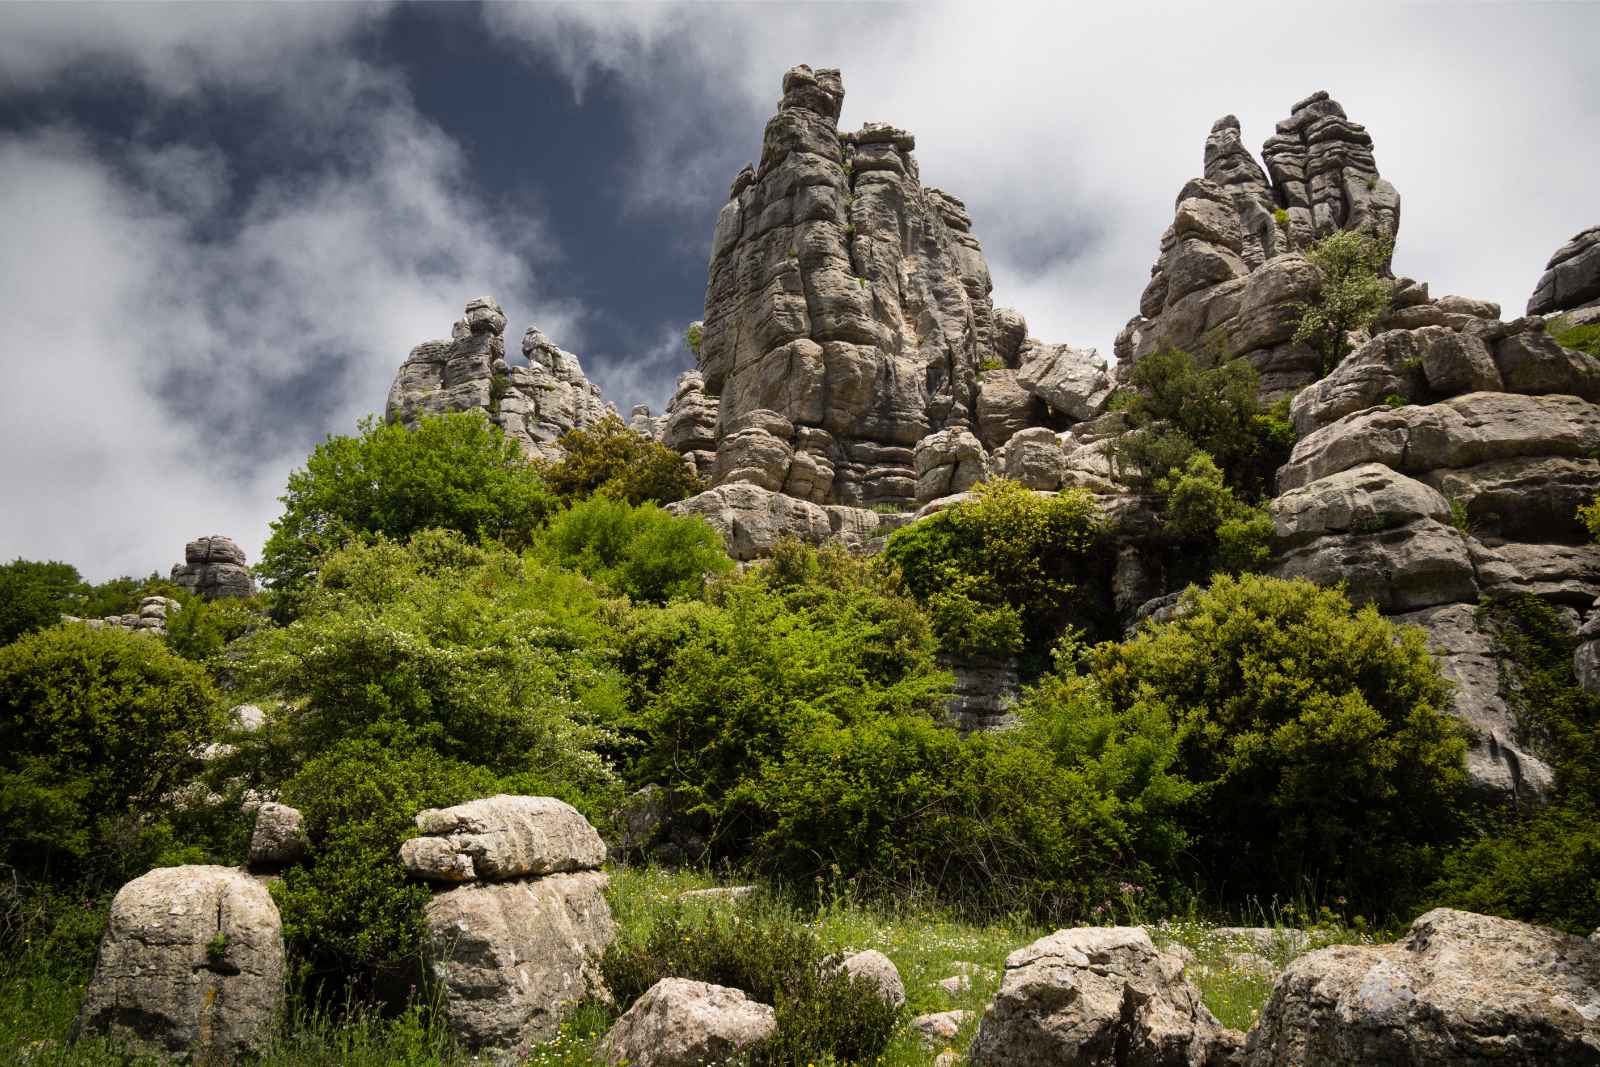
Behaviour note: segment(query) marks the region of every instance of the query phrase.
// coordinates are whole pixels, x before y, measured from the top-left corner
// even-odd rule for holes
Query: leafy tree
[[[1271,493],[1276,469],[1286,461],[1296,439],[1287,417],[1287,402],[1264,411],[1259,400],[1259,376],[1244,359],[1210,363],[1179,349],[1169,348],[1151,353],[1134,364],[1124,408],[1130,431],[1117,442],[1116,455],[1136,483],[1147,487],[1185,467],[1196,451],[1206,452],[1222,472],[1227,485],[1250,504]]]
[[[560,461],[542,466],[551,489],[564,500],[578,500],[598,493],[634,504],[649,502],[667,504],[693,495],[706,488],[685,457],[634,431],[613,413],[591,427],[571,430],[558,441],[566,453]]]
[[[27,633],[55,625],[65,609],[84,585],[75,567],[65,563],[18,560],[0,566],[0,644],[8,643]]]
[[[1097,646],[1083,654],[1091,687],[1068,688],[1074,700],[1063,700],[1060,680],[1035,694],[1028,716],[1051,723],[1058,755],[1068,764],[1104,762],[1107,752],[1134,754],[1126,769],[1162,799],[1184,801],[1153,810],[1192,844],[1168,871],[1201,882],[1229,901],[1296,895],[1313,883],[1379,911],[1395,907],[1424,883],[1429,850],[1455,833],[1453,809],[1464,783],[1465,731],[1443,711],[1450,691],[1426,650],[1421,630],[1395,627],[1369,606],[1355,611],[1341,592],[1304,582],[1223,575],[1207,589],[1189,588],[1173,621],[1146,628],[1129,641]],[[1151,856],[1171,856],[1171,849],[1147,849]]]
[[[1033,493],[1015,482],[999,480],[980,485],[972,498],[893,533],[883,554],[902,573],[908,589],[929,607],[945,648],[960,653],[1005,653],[1025,649],[1040,654],[1068,623],[1106,626],[1104,539],[1095,499],[1085,490],[1068,490],[1054,496]]]
[[[1234,574],[1260,569],[1268,559],[1274,526],[1266,507],[1243,504],[1225,482],[1221,471],[1206,452],[1195,451],[1182,470],[1174,470],[1156,482],[1156,491],[1163,495],[1162,518],[1163,531],[1200,571],[1200,577],[1208,576],[1215,568]]]
[[[555,518],[544,539],[556,561],[576,569],[637,600],[664,603],[670,599],[698,596],[707,577],[726,573],[733,568],[720,535],[697,516],[675,516],[649,503],[634,506],[622,500],[602,495],[578,502]]]
[[[1305,255],[1320,270],[1320,280],[1314,300],[1302,306],[1294,337],[1295,342],[1309,344],[1321,357],[1320,374],[1330,373],[1350,350],[1345,336],[1351,331],[1368,330],[1388,311],[1392,297],[1392,284],[1386,276],[1393,247],[1391,241],[1355,230],[1341,230],[1315,243]]]
[[[198,749],[218,736],[224,720],[219,698],[203,669],[172,654],[157,639],[120,630],[68,625],[28,635],[0,649],[0,856],[16,869],[40,876],[61,876],[116,862],[120,853],[134,847],[140,819],[163,808],[162,799],[198,769]]]
[[[270,623],[266,616],[261,597],[238,598],[233,596],[211,602],[199,597],[183,596],[181,610],[169,612],[166,622],[165,639],[168,648],[186,659],[204,663],[221,653],[232,642]]]
[[[424,417],[415,429],[366,418],[361,421],[359,437],[331,436],[315,448],[304,468],[290,473],[283,515],[275,521],[257,570],[272,587],[282,615],[292,615],[327,554],[349,543],[384,537],[398,541],[428,527],[455,530],[473,541],[497,540],[515,548],[527,545],[553,505],[548,493],[516,443],[505,437],[479,412]]]

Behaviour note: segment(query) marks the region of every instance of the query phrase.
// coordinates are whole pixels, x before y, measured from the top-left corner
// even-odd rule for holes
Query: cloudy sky
[[[1179,187],[1200,170],[1203,139],[1214,119],[1234,112],[1257,147],[1296,100],[1325,87],[1374,135],[1379,168],[1403,193],[1398,271],[1520,311],[1550,251],[1600,216],[1599,4],[1231,5],[1121,1],[1089,5],[748,5],[0,4],[0,556],[68,560],[93,579],[169,569],[190,537],[218,531],[236,537],[256,559],[288,474],[320,439],[381,408],[391,375],[414,343],[446,335],[467,298],[492,293],[507,310],[513,341],[531,323],[580,356],[613,401],[660,406],[687,361],[680,330],[700,314],[711,228],[732,176],[758,149],[785,68],[800,62],[843,68],[846,126],[887,120],[915,132],[924,180],[966,199],[995,274],[996,302],[1021,309],[1036,336],[1102,348],[1133,312]]]

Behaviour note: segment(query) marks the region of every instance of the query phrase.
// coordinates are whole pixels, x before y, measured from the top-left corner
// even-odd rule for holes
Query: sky
[[[711,232],[733,175],[758,153],[786,68],[801,62],[843,69],[845,127],[886,120],[915,133],[923,181],[965,199],[994,274],[996,304],[1022,310],[1035,337],[1101,349],[1134,312],[1181,185],[1200,172],[1204,138],[1217,117],[1236,113],[1256,149],[1297,100],[1325,88],[1373,135],[1379,168],[1403,196],[1396,270],[1447,291],[1491,299],[1519,314],[1552,250],[1600,217],[1599,4],[1216,4],[1114,3],[992,4],[0,4],[0,558],[64,559],[93,580],[168,570],[194,536],[229,534],[256,560],[290,473],[326,435],[354,433],[363,415],[380,412],[394,371],[417,342],[446,336],[468,298],[491,294],[506,308],[511,352],[530,324],[578,355],[610,401],[661,407],[690,361],[681,330],[701,312]]]

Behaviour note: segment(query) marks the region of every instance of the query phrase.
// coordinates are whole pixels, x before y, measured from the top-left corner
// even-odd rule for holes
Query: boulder
[[[989,458],[980,440],[968,430],[944,430],[920,439],[914,451],[914,462],[917,479],[916,500],[921,503],[952,494],[966,491],[987,478],[989,471]]]
[[[740,990],[679,978],[663,978],[643,994],[613,1025],[597,1046],[598,1059],[614,1067],[709,1067],[759,1049],[774,1037],[777,1029],[775,1009],[751,1000]]]
[[[499,881],[564,872],[597,869],[605,859],[606,848],[599,834],[577,810],[556,798],[498,795],[442,809],[427,809],[416,816],[415,823],[424,836],[406,841],[400,848],[401,861],[410,875],[434,882]]]
[[[1486,1063],[1526,1065],[1600,1064],[1600,946],[1586,939],[1507,920],[1438,908],[1416,919],[1406,936],[1393,945],[1334,946],[1300,957],[1280,976],[1258,1022],[1249,1034],[1245,1060],[1249,1067],[1287,1067],[1304,1064],[1426,1064],[1432,1067],[1461,1067]]]
[[[905,989],[897,968],[889,958],[878,950],[866,950],[846,956],[842,961],[842,968],[853,978],[866,979],[875,985],[883,999],[895,1007],[903,1006],[906,1001]]]
[[[968,1059],[976,1067],[1183,1067],[1228,1063],[1243,1038],[1221,1026],[1184,977],[1184,963],[1177,957],[1157,950],[1142,927],[1063,929],[1017,951],[1007,959],[999,992],[984,1014]]]
[[[570,1008],[599,985],[597,960],[615,936],[615,926],[603,893],[609,881],[602,871],[578,871],[496,883],[480,882],[436,893],[425,908],[428,962],[443,991],[443,1011],[453,1035],[469,1049],[489,1049],[524,1057],[534,1045],[553,1038]]]
[[[252,868],[277,869],[297,862],[304,857],[308,847],[301,811],[280,803],[268,801],[260,804],[256,812],[256,820],[249,846],[249,864]]]
[[[1022,348],[1015,382],[1023,389],[1042,400],[1050,409],[1073,421],[1092,419],[1103,412],[1114,385],[1105,363],[1094,349],[1080,349],[1064,344],[1045,344],[1030,340]]]
[[[671,513],[700,516],[722,535],[728,552],[736,560],[746,561],[769,556],[780,539],[791,536],[815,546],[834,540],[852,549],[867,548],[910,519],[910,515],[883,514],[868,508],[839,505],[824,506],[748,483],[729,483],[666,506]]]
[[[156,869],[124,885],[114,898],[95,964],[74,1028],[76,1035],[109,1037],[156,1056],[187,1056],[198,1062],[228,1062],[262,1050],[275,1034],[285,1003],[285,954],[278,911],[265,885],[239,870],[215,866],[182,866]]]
[[[181,587],[206,599],[252,596],[256,590],[242,548],[230,538],[220,535],[212,535],[189,542],[185,547],[185,563],[173,565],[170,579]]]
[[[958,1036],[962,1028],[974,1018],[974,1012],[966,1010],[953,1010],[943,1012],[920,1015],[911,1020],[910,1025],[926,1048],[937,1049],[950,1045]]]
[[[1528,315],[1544,314],[1572,309],[1600,299],[1600,225],[1582,231],[1555,251],[1526,306]]]

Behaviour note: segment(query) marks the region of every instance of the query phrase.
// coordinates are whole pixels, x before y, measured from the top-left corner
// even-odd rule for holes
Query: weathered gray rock
[[[1393,396],[1409,403],[1420,403],[1468,392],[1504,390],[1504,383],[1488,348],[1480,338],[1437,326],[1411,330],[1389,330],[1378,334],[1353,351],[1326,377],[1296,395],[1290,411],[1297,433],[1303,436],[1346,415],[1384,404]]]
[[[1323,537],[1275,556],[1268,573],[1281,578],[1304,578],[1322,585],[1346,584],[1346,593],[1354,604],[1372,603],[1386,613],[1407,611],[1439,604],[1476,600],[1478,589],[1473,560],[1466,538],[1458,529],[1428,517],[1395,528],[1359,530]]]
[[[1076,422],[1095,418],[1103,412],[1114,386],[1104,360],[1092,349],[1078,349],[1066,344],[1050,345],[1030,340],[1021,348],[1016,379],[1018,385],[1044,402],[1053,411]]]
[[[556,798],[498,795],[442,809],[428,809],[416,815],[415,823],[424,836],[406,841],[400,848],[400,860],[410,875],[435,882],[502,881],[554,873],[597,869],[605,859],[606,848],[599,834],[577,810]]]
[[[1582,230],[1553,254],[1527,305],[1528,315],[1544,314],[1572,309],[1600,299],[1600,225]]]
[[[939,431],[920,440],[913,453],[917,482],[916,499],[919,504],[954,493],[965,492],[989,476],[989,458],[981,442],[970,432],[964,429]]]
[[[909,1024],[926,1048],[933,1049],[943,1048],[950,1045],[958,1036],[960,1032],[974,1017],[974,1012],[966,1010],[952,1010],[943,1012],[920,1015],[913,1018]]]
[[[942,660],[940,665],[951,672],[954,682],[946,707],[949,718],[961,731],[1004,729],[1017,721],[1014,708],[1020,697],[1022,686],[1018,665],[1014,658],[982,657]]]
[[[94,969],[75,1024],[77,1036],[107,1036],[152,1054],[192,1057],[196,1062],[228,1062],[264,1048],[275,1032],[284,1010],[285,957],[279,913],[264,884],[235,869],[212,866],[184,866],[157,869],[123,886],[114,898]]]
[[[1439,492],[1380,463],[1368,463],[1324,477],[1305,486],[1285,492],[1270,503],[1275,526],[1275,538],[1281,546],[1294,547],[1332,534],[1381,532],[1427,518],[1447,523],[1451,516],[1449,504]]]
[[[268,801],[260,804],[256,812],[256,819],[249,847],[249,863],[252,868],[276,869],[298,862],[306,853],[308,846],[303,817],[299,810],[284,804]]]
[[[1539,325],[1512,334],[1499,342],[1494,351],[1495,362],[1505,382],[1507,391],[1539,395],[1548,394],[1567,394],[1581,397],[1592,402],[1600,400],[1600,360],[1585,353],[1562,347]]]
[[[847,955],[841,962],[844,971],[855,979],[864,979],[872,983],[886,1002],[896,1007],[904,1006],[906,999],[905,990],[900,974],[892,961],[880,951],[871,949]]]
[[[968,1057],[974,1067],[1113,1067],[1173,1067],[1228,1063],[1243,1038],[1222,1027],[1184,977],[1184,965],[1178,957],[1157,950],[1142,927],[1062,929],[1009,956],[999,992],[984,1014]]]
[[[1392,945],[1331,947],[1300,957],[1282,974],[1248,1039],[1246,1061],[1249,1067],[1281,1067],[1320,1063],[1423,1064],[1452,1067],[1490,1063],[1523,1065],[1600,1064],[1600,946],[1585,939],[1507,920],[1438,908],[1416,919],[1406,937]]]
[[[865,508],[836,505],[823,506],[750,483],[728,483],[667,506],[668,512],[700,516],[722,535],[729,554],[738,561],[768,557],[779,540],[788,536],[816,546],[834,540],[852,549],[862,549],[881,542],[894,529],[912,520],[911,513],[887,514]]]
[[[656,983],[620,1017],[603,1038],[597,1050],[600,1060],[613,1067],[709,1067],[760,1049],[777,1034],[776,1013],[771,1007],[749,1000],[741,990],[669,976]]]
[[[1031,427],[1015,433],[996,457],[996,468],[1004,477],[1018,482],[1031,489],[1052,492],[1062,486],[1067,457],[1061,438],[1053,431],[1044,427]]]
[[[171,580],[182,588],[207,599],[251,596],[257,591],[247,566],[245,552],[231,539],[221,535],[211,535],[188,543],[185,548],[185,562],[172,567]]]
[[[1045,406],[1039,398],[1019,384],[1017,369],[996,369],[980,372],[977,406],[977,419],[980,438],[986,448],[993,450],[1003,446],[1013,434],[1031,425],[1042,423],[1046,418]]]
[[[600,871],[578,871],[498,883],[474,883],[434,894],[425,911],[430,969],[442,986],[444,1014],[454,1036],[470,1049],[491,1049],[509,1059],[527,1055],[533,1045],[552,1038],[571,1006],[598,987],[597,961],[616,933],[603,892],[609,879]]]

